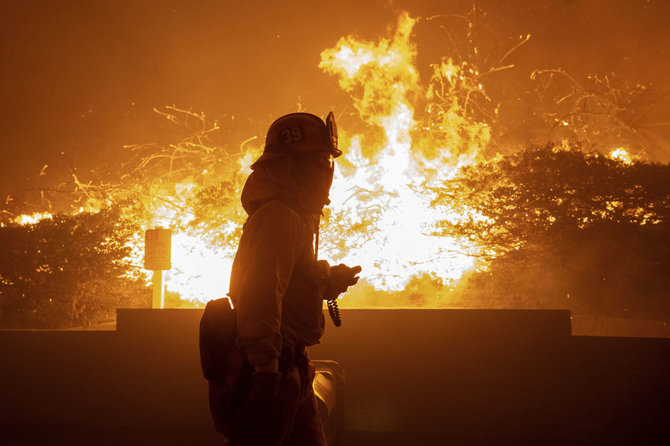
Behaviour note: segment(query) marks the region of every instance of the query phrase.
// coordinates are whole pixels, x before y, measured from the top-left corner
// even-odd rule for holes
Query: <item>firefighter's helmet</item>
[[[267,132],[264,151],[251,167],[253,169],[260,163],[273,159],[285,156],[317,152],[328,152],[334,157],[339,157],[342,153],[337,146],[337,130],[333,114],[331,111],[325,122],[317,116],[309,113],[292,113],[281,117],[274,121]]]

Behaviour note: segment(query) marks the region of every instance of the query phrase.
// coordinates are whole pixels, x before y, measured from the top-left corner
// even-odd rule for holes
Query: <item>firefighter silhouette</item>
[[[315,372],[307,354],[306,347],[318,343],[324,331],[323,300],[334,302],[338,295],[358,281],[359,266],[351,268],[343,264],[331,267],[326,261],[317,259],[319,222],[323,207],[330,203],[329,193],[333,179],[335,159],[343,153],[337,148],[337,132],[332,111],[325,121],[315,115],[306,113],[292,113],[277,119],[268,130],[263,154],[253,165],[241,196],[242,205],[248,214],[232,268],[229,296],[234,305],[237,321],[236,351],[241,354],[234,381],[228,388],[232,389],[230,421],[217,423],[217,428],[226,435],[230,445],[325,445],[325,438],[312,387]],[[216,387],[210,394],[213,414],[216,422]],[[339,325],[338,309],[331,302],[330,309],[334,322]]]

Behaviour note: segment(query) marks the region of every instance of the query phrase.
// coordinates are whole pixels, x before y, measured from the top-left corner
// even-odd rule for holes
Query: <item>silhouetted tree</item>
[[[59,215],[28,225],[11,225],[0,227],[0,324],[4,327],[31,328],[43,328],[84,327],[99,322],[113,320],[116,307],[140,306],[148,304],[150,297],[139,277],[132,278],[127,275],[130,267],[127,257],[131,252],[127,244],[128,239],[137,229],[129,221],[123,220],[115,210],[104,210],[98,213],[82,213],[75,215]]]
[[[585,153],[578,147],[569,148],[548,146],[527,150],[498,160],[465,167],[456,178],[436,190],[435,205],[455,210],[458,215],[465,216],[458,221],[446,220],[441,223],[442,233],[465,236],[493,257],[507,251],[518,248],[523,244],[545,235],[547,230],[584,229],[603,222],[639,225],[654,224],[670,221],[670,165],[637,162],[630,164],[608,158],[598,153]]]
[[[535,308],[569,308],[581,313],[652,318],[670,318],[670,280],[666,272],[670,269],[670,166],[638,162],[628,165],[594,153],[589,154],[576,149],[547,147],[525,151],[503,159],[463,169],[459,176],[437,192],[436,204],[451,204],[469,217],[457,222],[442,222],[443,233],[466,235],[471,242],[476,243],[491,262],[487,270],[470,276],[457,287],[456,305],[470,305],[486,296],[485,300],[498,306],[511,306]]]

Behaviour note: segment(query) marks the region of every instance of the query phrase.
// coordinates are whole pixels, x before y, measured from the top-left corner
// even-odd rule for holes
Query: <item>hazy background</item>
[[[331,108],[341,115],[354,112],[347,95],[340,91],[336,79],[318,69],[321,51],[334,46],[339,38],[351,34],[374,42],[386,35],[399,10],[408,10],[413,17],[434,18],[420,21],[415,28],[419,66],[425,76],[429,64],[456,53],[447,29],[472,8],[472,1],[393,1],[389,0],[321,2],[303,1],[77,1],[1,1],[0,6],[0,198],[3,204],[10,193],[15,203],[32,200],[37,186],[44,187],[66,180],[72,167],[84,181],[92,180],[92,168],[121,160],[124,155],[123,144],[173,141],[181,132],[152,110],[169,104],[199,112],[220,121],[233,148],[250,136],[262,137],[269,123],[279,115],[296,110],[298,102],[309,111],[324,116]],[[658,100],[650,109],[641,123],[667,144],[670,140],[670,3],[663,0],[518,0],[508,1],[480,0],[475,4],[485,12],[489,38],[508,48],[529,32],[532,39],[509,59],[517,67],[507,72],[498,91],[488,91],[494,100],[512,104],[516,99],[505,86],[526,81],[534,68],[563,68],[579,77],[591,73],[614,73],[621,78],[650,85]],[[45,163],[47,175],[37,178]]]

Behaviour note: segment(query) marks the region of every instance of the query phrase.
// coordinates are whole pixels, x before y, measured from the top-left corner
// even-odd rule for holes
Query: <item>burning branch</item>
[[[534,70],[530,79],[540,83],[535,91],[542,118],[549,126],[548,134],[561,138],[594,144],[604,151],[613,146],[630,145],[641,150],[649,147],[650,141],[643,137],[638,126],[641,103],[648,98],[648,86],[617,81],[613,75],[591,75],[587,78],[588,84],[582,84],[567,72],[561,69]]]

